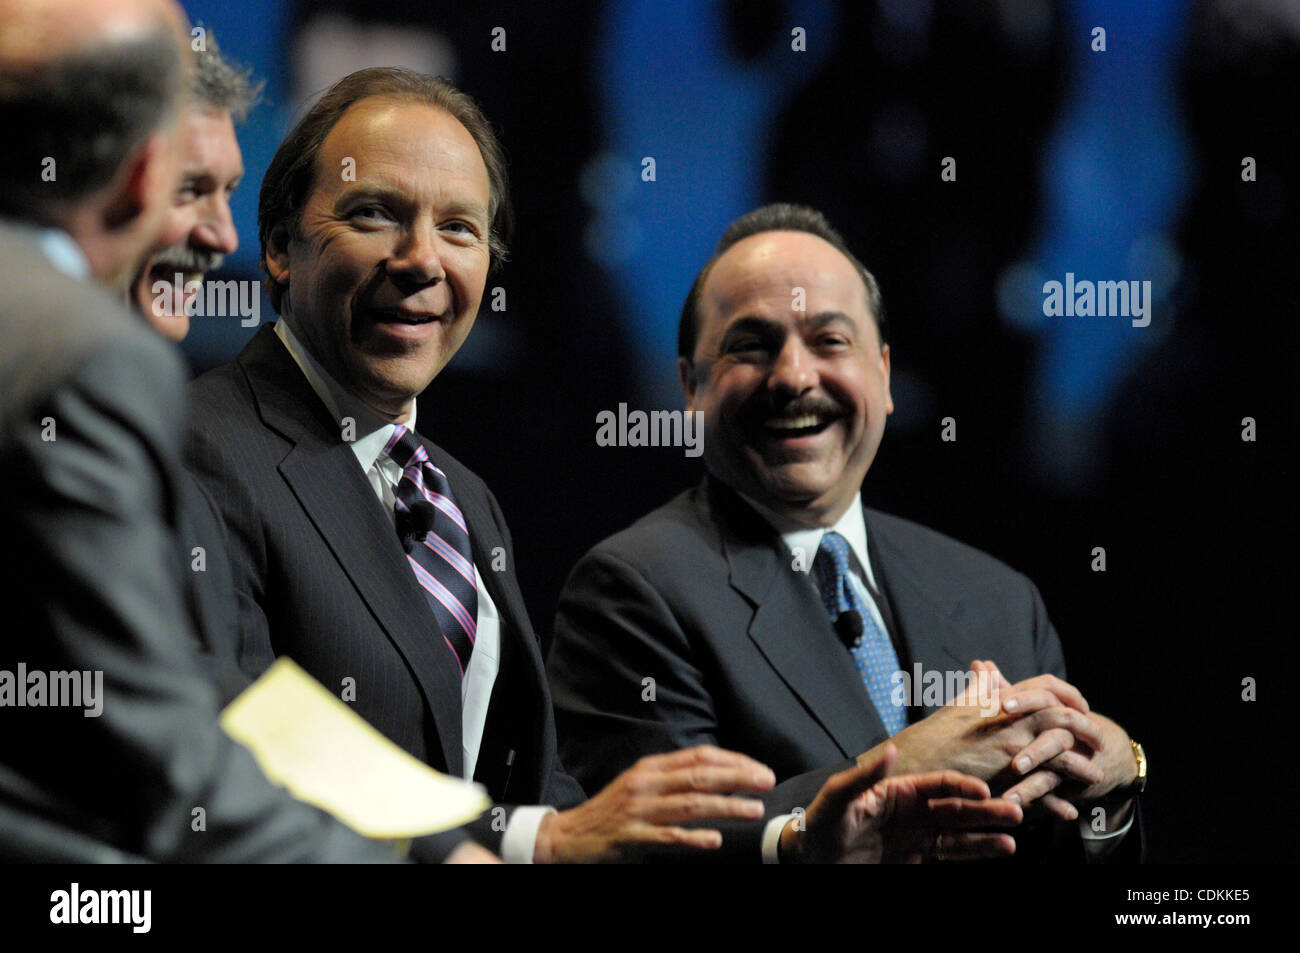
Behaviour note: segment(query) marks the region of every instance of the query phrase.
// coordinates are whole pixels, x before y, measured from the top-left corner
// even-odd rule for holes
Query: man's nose
[[[792,334],[784,343],[776,355],[768,377],[769,389],[786,391],[791,394],[801,394],[815,387],[818,379],[812,356],[798,336]]]
[[[405,232],[400,244],[388,262],[389,273],[422,284],[435,283],[445,278],[446,274],[441,262],[439,246],[440,239],[434,227],[417,226]]]
[[[200,216],[195,232],[198,243],[211,251],[226,255],[232,254],[238,247],[238,235],[233,223],[233,218],[227,197],[223,196],[213,197]]]

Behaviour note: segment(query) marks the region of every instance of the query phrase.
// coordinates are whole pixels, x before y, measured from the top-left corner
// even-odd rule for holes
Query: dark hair
[[[229,112],[235,124],[243,122],[261,94],[262,84],[252,85],[252,69],[239,67],[224,57],[211,30],[205,29],[205,49],[195,53],[195,69],[191,79],[190,103],[200,108],[217,109]]]
[[[260,188],[258,217],[263,271],[270,237],[275,229],[284,225],[291,233],[298,227],[305,202],[314,183],[316,158],[327,136],[349,108],[372,96],[416,101],[442,109],[462,124],[477,144],[487,170],[490,185],[489,240],[492,271],[506,258],[512,223],[506,164],[503,150],[491,126],[473,99],[444,79],[401,68],[387,67],[361,69],[347,76],[330,88],[294,127],[276,151]],[[284,289],[268,274],[268,293],[278,314]]]
[[[703,287],[712,268],[724,253],[743,239],[761,233],[775,231],[797,231],[809,233],[823,239],[843,254],[858,271],[864,282],[870,312],[876,323],[882,345],[885,341],[883,301],[876,279],[851,252],[841,236],[820,211],[807,206],[785,203],[774,203],[753,210],[730,224],[719,241],[712,256],[698,273],[685,300],[679,321],[678,340],[678,354],[689,361],[693,359],[699,328],[699,305]]]
[[[53,220],[60,207],[83,199],[111,182],[131,152],[151,134],[176,118],[183,93],[181,48],[172,29],[159,25],[135,40],[103,42],[31,67],[0,68],[0,128],[5,129],[6,145],[0,152],[0,211],[12,216],[41,221]],[[44,179],[51,158],[53,178]]]

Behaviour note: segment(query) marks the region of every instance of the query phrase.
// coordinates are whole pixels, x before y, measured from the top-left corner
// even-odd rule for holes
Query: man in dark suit
[[[779,205],[757,210],[733,224],[696,280],[682,313],[679,364],[689,410],[702,414],[707,475],[702,484],[597,546],[577,564],[560,599],[550,669],[564,756],[583,784],[597,784],[637,756],[703,743],[720,744],[761,758],[795,791],[846,759],[869,758],[888,740],[897,747],[900,772],[953,768],[981,778],[1014,799],[1080,823],[1091,857],[1113,853],[1128,829],[1139,768],[1146,760],[1118,725],[1093,712],[1067,682],[1060,644],[1033,583],[982,553],[909,522],[861,507],[860,490],[891,411],[889,349],[881,336],[879,287],[821,215],[810,209]],[[776,856],[776,825],[766,839],[768,859]]]
[[[176,544],[177,492],[184,409],[184,371],[177,352],[121,306],[121,289],[156,238],[177,183],[177,122],[189,60],[183,14],[167,0],[122,0],[89,6],[68,0],[8,3],[0,17],[0,125],[20,131],[0,158],[0,267],[5,275],[0,303],[0,500],[4,524],[4,598],[10,612],[0,664],[0,858],[27,861],[201,860],[224,861],[277,860],[395,861],[392,849],[366,840],[265,781],[250,754],[218,729],[215,691],[195,660],[191,621],[183,596],[187,558]]]
[[[625,860],[668,844],[687,851],[719,847],[717,830],[679,826],[688,821],[756,819],[764,809],[759,801],[726,795],[770,789],[772,772],[748,757],[706,746],[645,758],[620,773],[589,800],[559,765],[551,704],[541,654],[516,579],[510,536],[500,508],[484,483],[443,449],[415,433],[416,399],[462,344],[476,317],[490,265],[501,259],[509,224],[505,168],[498,143],[474,102],[444,81],[393,68],[352,73],[320,98],[280,145],[261,187],[259,225],[271,299],[282,319],[260,330],[236,360],[195,381],[189,466],[219,503],[228,533],[241,616],[240,665],[255,675],[279,655],[291,656],[402,748],[440,770],[478,780],[499,803],[473,832],[509,861]],[[966,797],[964,816],[1002,824],[1020,819],[1014,805],[990,802],[982,782],[950,775],[882,781],[891,754],[839,776],[808,819],[810,853],[875,858],[912,845],[917,829],[961,825],[960,818],[933,815],[925,793]],[[886,818],[864,809],[859,793],[878,784],[905,791],[910,808]],[[1001,852],[1009,842],[995,835],[973,835],[972,849]],[[874,839],[889,832],[891,848]]]

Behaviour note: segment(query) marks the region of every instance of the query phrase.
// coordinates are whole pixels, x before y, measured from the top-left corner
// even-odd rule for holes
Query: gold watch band
[[[1129,739],[1137,768],[1137,772],[1135,778],[1126,791],[1127,796],[1137,796],[1144,792],[1147,784],[1148,772],[1148,761],[1143,748],[1139,742]]]

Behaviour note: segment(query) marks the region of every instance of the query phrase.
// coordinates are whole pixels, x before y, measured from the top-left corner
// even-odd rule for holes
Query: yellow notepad
[[[478,817],[491,803],[481,786],[436,772],[394,744],[288,658],[281,658],[225,709],[219,722],[228,735],[251,750],[267,778],[287,788],[296,798],[322,808],[363,835],[378,839],[403,839],[450,829]]]

